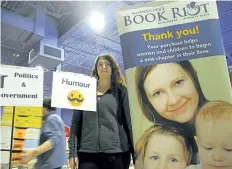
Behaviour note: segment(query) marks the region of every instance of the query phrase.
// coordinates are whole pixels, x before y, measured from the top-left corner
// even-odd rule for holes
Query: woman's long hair
[[[118,64],[114,58],[112,58],[114,57],[108,54],[106,54],[98,56],[95,62],[94,68],[93,68],[92,72],[92,76],[96,77],[99,80],[100,77],[99,77],[97,69],[98,63],[100,59],[101,58],[102,58],[108,61],[109,62],[112,69],[111,80],[111,88],[118,88],[116,87],[123,85],[121,86],[126,86],[125,79],[121,72],[120,68]]]
[[[136,68],[136,72],[135,76],[136,82],[137,94],[140,106],[141,106],[142,110],[143,113],[148,120],[159,124],[169,125],[170,126],[184,129],[186,133],[186,135],[193,136],[195,135],[195,129],[194,124],[184,123],[180,123],[166,119],[159,115],[159,114],[152,105],[148,99],[144,88],[144,82],[147,76],[147,74],[157,65],[152,65],[148,66],[144,66]],[[198,93],[199,98],[198,109],[196,112],[197,113],[200,107],[206,103],[207,101],[203,93],[196,73],[192,65],[189,61],[182,61],[180,62],[174,62],[177,64],[181,66],[188,74],[192,80],[196,89]],[[195,114],[193,121],[195,120],[197,114]]]

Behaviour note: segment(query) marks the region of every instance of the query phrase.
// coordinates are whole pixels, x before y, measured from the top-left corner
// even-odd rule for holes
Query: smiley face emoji
[[[84,97],[82,93],[78,90],[73,90],[71,91],[70,91],[67,97],[68,101],[72,106],[77,107],[82,105],[84,100]]]

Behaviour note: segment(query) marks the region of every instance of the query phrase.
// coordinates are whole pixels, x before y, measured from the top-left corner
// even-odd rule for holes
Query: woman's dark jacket
[[[77,152],[96,153],[102,152],[103,153],[116,153],[125,152],[129,150],[134,160],[134,152],[132,130],[129,105],[128,99],[127,88],[123,86],[119,86],[114,90],[110,89],[102,96],[98,97],[97,102],[97,112],[89,111],[75,110],[73,114],[72,121],[70,129],[69,148],[70,152],[69,157],[77,157]]]

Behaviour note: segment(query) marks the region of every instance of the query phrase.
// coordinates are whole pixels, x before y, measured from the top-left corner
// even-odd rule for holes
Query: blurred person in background
[[[65,137],[64,124],[60,116],[56,114],[56,108],[51,107],[51,99],[46,97],[43,101],[43,122],[42,127],[40,133],[40,138],[39,145],[37,148],[30,150],[24,150],[20,158],[21,158],[21,162],[23,164],[27,163],[33,159],[37,158],[37,162],[35,166],[35,169],[61,169],[63,165],[67,164],[68,163],[68,159],[65,150]]]

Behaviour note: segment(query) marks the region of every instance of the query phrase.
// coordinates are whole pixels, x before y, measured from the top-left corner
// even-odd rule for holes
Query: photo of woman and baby
[[[220,58],[218,57],[211,57],[206,59],[195,59],[196,61],[184,61],[145,66],[134,68],[134,75],[136,94],[138,101],[137,105],[140,107],[142,116],[150,123],[147,128],[142,131],[133,127],[133,133],[137,134],[135,141],[135,154],[136,160],[135,169],[227,169],[232,169],[232,100],[228,74],[227,70],[220,67],[214,69],[212,64],[209,70],[202,62]],[[221,77],[213,74],[205,81],[211,81],[211,89],[206,91],[207,86],[201,82],[202,77],[216,71],[212,69],[221,70]],[[135,126],[135,119],[140,117],[131,109],[132,121],[133,126]],[[197,61],[203,66],[201,70],[197,69],[193,66]],[[224,85],[220,82],[220,86],[214,82],[216,78],[221,81],[220,78],[224,80]],[[205,71],[207,74],[201,73],[201,80],[197,75],[201,71]],[[221,89],[223,97],[217,89]],[[219,95],[213,95],[213,90]],[[129,96],[130,100],[134,96]],[[127,75],[132,72],[126,72]],[[227,89],[227,94],[224,93]]]

